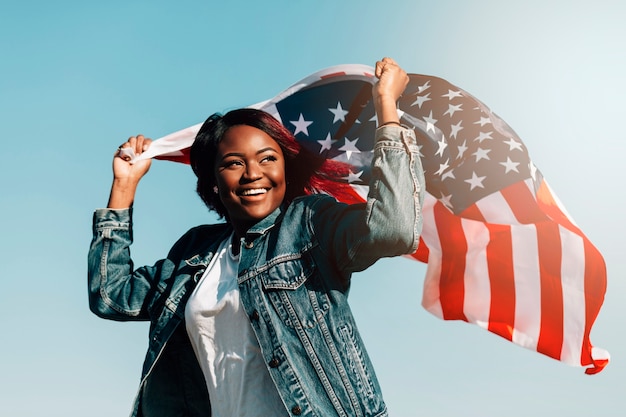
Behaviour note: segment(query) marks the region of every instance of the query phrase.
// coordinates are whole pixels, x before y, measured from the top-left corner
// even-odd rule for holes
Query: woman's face
[[[241,236],[253,225],[274,211],[282,202],[286,193],[285,163],[282,151],[278,143],[262,130],[246,125],[237,125],[228,129],[218,145],[216,159],[216,178],[220,198],[226,209],[236,232]]]

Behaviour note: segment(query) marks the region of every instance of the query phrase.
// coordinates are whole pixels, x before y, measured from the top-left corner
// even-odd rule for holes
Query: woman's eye
[[[229,168],[236,167],[242,165],[241,161],[235,160],[230,160],[232,161],[228,161],[224,162],[223,167],[225,168]]]
[[[265,157],[260,161],[265,162],[272,162],[277,160],[277,158],[273,155],[269,155]]]

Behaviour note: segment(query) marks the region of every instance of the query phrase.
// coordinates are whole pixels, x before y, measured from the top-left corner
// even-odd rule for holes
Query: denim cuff
[[[403,125],[398,125],[392,124],[388,125],[382,126],[376,129],[375,134],[375,139],[376,143],[382,140],[393,142],[401,143],[407,145],[407,147],[416,146],[417,142],[414,130],[407,127]]]
[[[130,227],[132,220],[132,208],[116,209],[105,208],[103,209],[95,209],[93,217],[93,222],[94,228],[109,227]]]

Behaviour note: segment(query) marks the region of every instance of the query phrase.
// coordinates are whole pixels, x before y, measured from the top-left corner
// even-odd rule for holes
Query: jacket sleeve
[[[321,249],[334,259],[338,268],[346,273],[363,270],[380,258],[414,253],[417,249],[422,226],[422,209],[425,185],[424,175],[416,139],[413,130],[397,126],[385,126],[377,129],[372,162],[372,171],[367,199],[364,204],[348,205],[329,203],[329,199],[320,200],[314,211],[312,222],[315,236],[320,243]]]
[[[93,236],[88,255],[88,275],[89,305],[92,312],[101,317],[114,320],[126,321],[137,320],[149,320],[147,305],[149,299],[153,298],[158,291],[156,283],[156,277],[162,261],[150,267],[142,267],[134,270],[130,252],[130,246],[132,242],[132,209],[115,210],[111,209],[97,209],[93,217]]]

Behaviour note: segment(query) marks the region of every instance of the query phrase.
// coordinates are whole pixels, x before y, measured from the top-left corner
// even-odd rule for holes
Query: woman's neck
[[[234,256],[238,256],[240,252],[241,242],[241,236],[240,238],[236,232],[232,234],[231,243],[232,253]]]

